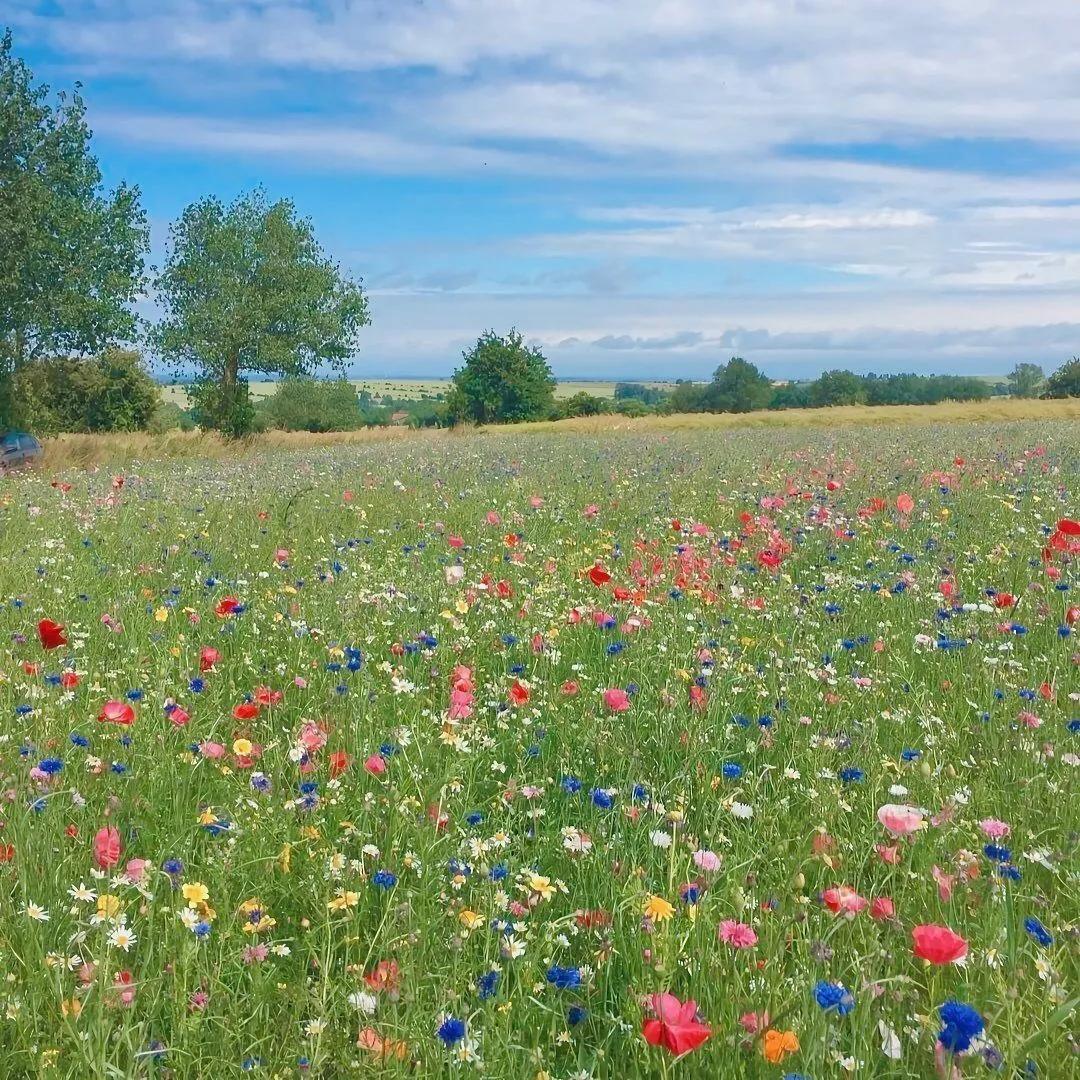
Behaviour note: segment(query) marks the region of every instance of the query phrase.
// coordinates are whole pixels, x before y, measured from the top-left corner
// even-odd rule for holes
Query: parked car
[[[16,469],[31,467],[40,463],[44,453],[42,445],[39,440],[29,433],[20,431],[9,431],[0,435],[0,472]]]

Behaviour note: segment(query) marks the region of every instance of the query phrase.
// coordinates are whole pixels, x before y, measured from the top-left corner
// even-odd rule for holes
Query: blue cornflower
[[[722,769],[722,773],[725,779],[736,780],[740,778],[743,774],[743,768],[741,764],[731,761],[723,763]]]
[[[469,826],[476,826],[482,823],[484,819],[484,815],[480,811],[475,811],[469,813],[466,817],[466,821]]]
[[[38,768],[43,772],[49,775],[54,775],[60,772],[63,767],[63,760],[56,758],[49,758],[41,760],[38,764]]]
[[[385,870],[379,870],[373,875],[372,880],[373,884],[382,889],[391,889],[397,884],[397,877],[392,872]]]
[[[491,997],[496,993],[501,974],[499,971],[492,970],[480,976],[477,982],[477,988],[478,996],[482,999],[487,999]]]
[[[593,804],[600,809],[609,809],[613,806],[614,800],[612,796],[606,791],[599,788],[594,788],[591,793],[591,799]]]
[[[636,784],[632,791],[632,797],[635,802],[649,802],[649,794],[647,789],[641,784]]]
[[[180,876],[183,872],[184,866],[181,860],[175,858],[165,859],[162,865],[163,871],[171,876]]]
[[[983,849],[986,857],[991,861],[999,863],[1007,863],[1011,862],[1011,850],[1007,847],[991,844],[986,844]]]
[[[977,1011],[970,1006],[954,1000],[949,1000],[940,1007],[939,1013],[943,1026],[938,1038],[944,1048],[951,1053],[962,1053],[970,1047],[972,1040],[984,1031],[984,1020]]]
[[[855,1006],[854,996],[842,984],[820,980],[814,987],[814,996],[818,1005],[825,1011],[833,1011],[842,1016],[851,1012]]]
[[[1043,947],[1049,947],[1053,945],[1053,936],[1049,933],[1041,922],[1037,917],[1031,916],[1024,921],[1024,927],[1028,934]]]
[[[546,977],[548,982],[559,989],[575,989],[581,986],[580,971],[574,967],[565,967],[554,964],[548,971]]]
[[[860,781],[864,778],[865,774],[863,770],[854,766],[847,766],[840,770],[839,775],[840,779],[845,783],[855,783]]]
[[[79,747],[84,748],[89,747],[89,739],[85,736],[77,732],[72,732],[69,738],[72,744]]]
[[[436,1035],[448,1048],[465,1038],[466,1032],[466,1025],[465,1021],[448,1015],[437,1028]]]
[[[572,776],[567,776],[562,779],[561,784],[563,791],[569,794],[574,794],[580,791],[582,786],[581,781]]]
[[[193,931],[196,937],[204,940],[210,936],[212,927],[210,923],[205,921],[200,921],[194,926]]]
[[[574,1027],[582,1023],[588,1017],[588,1012],[586,1008],[580,1005],[577,1004],[570,1006],[567,1012],[567,1020],[568,1026]]]
[[[189,681],[189,690],[193,693],[201,693],[205,687],[204,679],[196,677]]]

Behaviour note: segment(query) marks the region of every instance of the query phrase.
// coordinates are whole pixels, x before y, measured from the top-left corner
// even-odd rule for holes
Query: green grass
[[[0,478],[3,767],[2,959],[0,1075],[235,1077],[296,1075],[302,1058],[311,1076],[564,1078],[838,1076],[933,1077],[939,1005],[954,997],[977,1009],[1007,1077],[1033,1059],[1043,1077],[1075,1076],[1077,879],[1077,637],[1062,632],[1076,598],[1076,560],[1056,522],[1076,512],[1080,421],[1057,420],[855,427],[586,427],[329,443],[259,444],[259,452]],[[695,1001],[712,1037],[680,1062],[642,1038],[645,996],[665,991]],[[970,943],[966,964],[930,968],[911,954],[911,928],[945,923]],[[838,885],[894,902],[894,918],[835,917],[819,898]],[[795,1032],[801,1049],[775,1065],[739,1018],[768,1012],[772,1029]],[[926,828],[891,841],[876,816],[887,802],[925,808]],[[984,855],[983,819],[1007,821],[1015,882]],[[819,980],[840,981],[856,998],[848,1016],[822,1012],[813,995]],[[185,886],[206,886],[205,940],[184,924]],[[448,718],[455,668],[470,669],[472,714]],[[123,847],[116,865],[95,866],[95,834],[115,827]],[[725,919],[752,926],[757,945],[735,950],[717,937]],[[134,698],[131,728],[96,721],[105,701]],[[466,1021],[468,1039],[447,1050],[435,1033],[446,1014]],[[65,625],[68,643],[46,653],[35,627],[45,617]],[[356,1045],[366,1027],[403,1048],[404,1061]],[[673,905],[670,921],[642,918],[651,895]],[[603,692],[630,688],[628,711],[611,712]],[[900,1039],[900,1060],[882,1054],[883,1025]],[[1054,938],[1043,947],[1023,927],[1035,916]],[[368,986],[393,962],[398,989]],[[115,936],[119,918],[138,939],[124,952]],[[274,924],[244,929],[253,904]],[[178,727],[163,707],[174,701],[191,719]],[[715,872],[694,864],[702,850],[720,857]],[[55,685],[62,671],[78,672],[78,686]],[[200,648],[221,656],[201,673]],[[973,1050],[963,1075],[986,1068]],[[499,971],[490,997],[477,981]],[[110,900],[79,900],[78,885]],[[121,872],[144,859],[139,882]],[[243,610],[218,616],[225,596]],[[1000,609],[987,590],[1013,594]]]

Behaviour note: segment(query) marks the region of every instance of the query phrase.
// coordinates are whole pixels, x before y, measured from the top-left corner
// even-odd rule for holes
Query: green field
[[[387,395],[396,400],[433,397],[448,390],[452,380],[448,379],[362,379],[350,380],[359,392],[365,390],[377,397]],[[567,398],[584,391],[599,397],[613,397],[616,381],[560,380],[556,386],[556,398]],[[163,400],[187,407],[187,397],[182,385],[170,384],[162,386]],[[252,381],[250,385],[251,395],[256,399],[266,397],[274,393],[276,383],[267,381]],[[640,380],[645,386],[663,389],[671,387],[673,383],[651,380]]]
[[[384,436],[233,454],[0,477],[0,622],[5,804],[0,835],[3,969],[0,1075],[15,1077],[461,1077],[621,1080],[639,1077],[907,1077],[1076,1075],[1078,876],[1077,574],[1078,420],[807,428],[714,426],[623,427],[606,426]]]

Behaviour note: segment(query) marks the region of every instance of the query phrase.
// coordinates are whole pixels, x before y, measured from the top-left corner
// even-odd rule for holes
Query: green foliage
[[[16,409],[13,377],[24,364],[47,354],[95,352],[118,340],[130,340],[136,331],[136,318],[128,308],[143,286],[143,258],[149,240],[138,189],[121,183],[113,192],[102,191],[100,167],[90,150],[91,132],[85,121],[85,106],[78,92],[58,95],[53,104],[48,86],[35,84],[31,70],[13,54],[10,30],[0,40],[0,427]]]
[[[775,388],[773,396],[768,407],[772,410],[779,410],[811,407],[811,384],[791,382]]]
[[[466,421],[481,423],[526,421],[546,418],[552,411],[555,383],[549,364],[539,349],[525,344],[522,335],[514,328],[503,338],[490,329],[481,335],[474,347],[463,354],[464,366],[455,372],[448,400],[448,417],[451,423]]]
[[[1037,397],[1045,381],[1045,375],[1041,366],[1031,363],[1018,363],[1010,373],[1007,379],[1010,395],[1017,397],[1031,398]]]
[[[166,402],[162,401],[157,407],[150,419],[147,430],[154,434],[162,434],[173,430],[190,431],[195,429],[196,425],[189,412],[174,402]]]
[[[984,381],[973,377],[934,375],[926,376],[906,373],[885,376],[869,375],[864,377],[867,392],[866,403],[872,405],[902,405],[935,404],[949,400],[959,401],[968,400],[979,401],[986,400],[992,395],[992,388]]]
[[[866,401],[867,393],[864,379],[849,370],[832,370],[824,372],[810,384],[808,392],[809,404],[814,407],[860,404]]]
[[[197,426],[204,429],[217,430],[229,438],[240,438],[259,429],[259,417],[251,399],[248,381],[239,377],[229,386],[210,377],[201,377],[190,382],[186,387],[189,404],[189,414]]]
[[[553,419],[570,418],[584,416],[594,416],[610,412],[612,407],[611,402],[584,391],[580,391],[570,397],[556,401],[552,414]]]
[[[638,383],[631,382],[629,383],[621,382],[616,384],[614,391],[614,397],[616,401],[637,400],[646,405],[656,405],[660,403],[668,396],[665,391]]]
[[[44,357],[24,363],[13,378],[15,408],[13,416],[17,424],[41,435],[51,435],[63,432],[98,432],[143,430],[149,426],[159,404],[159,387],[146,370],[138,352],[108,348],[101,356],[89,358],[65,357]]]
[[[152,336],[159,354],[179,371],[196,371],[202,380],[217,387],[198,391],[201,423],[236,437],[250,431],[255,418],[241,372],[295,376],[312,375],[323,363],[340,370],[356,348],[359,329],[369,323],[367,302],[360,284],[352,281],[324,254],[307,219],[299,218],[291,201],[269,202],[261,190],[241,196],[229,206],[210,196],[190,205],[170,230],[170,243],[164,266],[155,283],[165,315]]]
[[[1053,373],[1047,381],[1042,397],[1047,398],[1057,398],[1080,397],[1080,357],[1074,357]]]
[[[702,388],[696,388],[696,393],[700,394],[700,408],[695,411],[743,413],[767,407],[773,392],[771,381],[752,364],[739,357],[733,357],[728,363],[717,368],[710,383]]]
[[[279,383],[274,394],[260,403],[258,409],[265,414],[267,426],[288,431],[330,432],[355,430],[365,424],[355,387],[345,379],[326,381],[300,377],[288,377]]]

